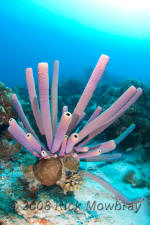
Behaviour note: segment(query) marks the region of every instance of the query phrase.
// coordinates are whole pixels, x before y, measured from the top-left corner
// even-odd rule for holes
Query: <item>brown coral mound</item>
[[[59,159],[57,158],[51,158],[49,159],[42,159],[33,167],[35,177],[40,181],[43,185],[50,186],[54,184],[61,178],[62,172],[62,165]]]
[[[78,158],[76,156],[76,158],[71,155],[67,156],[64,156],[62,160],[62,162],[65,168],[72,171],[73,169],[73,171],[77,171],[79,167],[79,165],[80,163]]]

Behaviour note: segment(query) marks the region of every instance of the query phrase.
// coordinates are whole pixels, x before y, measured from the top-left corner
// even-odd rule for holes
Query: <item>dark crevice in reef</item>
[[[0,128],[0,136],[1,134],[1,133],[7,129],[8,127],[8,125],[7,124],[3,124]]]

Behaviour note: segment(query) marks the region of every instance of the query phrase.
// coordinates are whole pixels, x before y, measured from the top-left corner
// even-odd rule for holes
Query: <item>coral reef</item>
[[[12,139],[11,135],[9,134],[7,130],[8,124],[10,117],[15,117],[13,118],[17,119],[17,115],[13,106],[12,101],[12,97],[11,99],[12,94],[12,90],[7,87],[2,83],[0,83],[0,159],[7,160],[13,156],[13,155],[21,150],[21,145]]]
[[[20,152],[21,148],[21,147],[20,143],[19,143],[15,141],[7,141],[9,140],[5,138],[1,138],[0,143],[0,158],[4,160],[8,160],[9,159],[15,154],[19,152]]]
[[[131,135],[127,137],[127,140],[122,142],[120,146],[124,149],[131,147],[135,149],[140,145],[140,148],[143,149],[143,154],[144,152],[145,156],[142,160],[149,160],[149,156],[150,152],[150,131],[149,133],[150,127],[150,113],[149,115],[150,107],[150,88],[144,84],[138,81],[134,80],[127,80],[122,83],[120,87],[114,88],[108,86],[104,94],[101,90],[100,95],[100,96],[98,100],[103,106],[104,110],[108,108],[125,90],[127,88],[131,85],[133,85],[136,87],[140,87],[143,89],[143,93],[141,97],[138,102],[131,106],[124,115],[115,121],[105,132],[106,137],[109,138],[114,138],[118,135],[124,130],[132,123],[136,123],[136,127],[134,131]],[[107,87],[103,87],[101,89],[105,88]],[[140,150],[138,153],[140,154]]]
[[[15,119],[10,119],[8,129],[11,135],[34,155],[39,160],[33,168],[34,175],[43,185],[50,186],[53,184],[59,184],[64,190],[64,194],[67,191],[74,190],[73,186],[78,184],[79,164],[79,160],[100,161],[108,161],[113,158],[121,158],[120,154],[110,155],[111,154],[103,155],[103,153],[108,153],[115,149],[117,144],[124,140],[125,137],[132,132],[136,125],[131,124],[122,134],[113,140],[101,143],[95,146],[89,147],[87,143],[97,135],[104,131],[108,127],[118,118],[139,98],[142,93],[142,89],[131,86],[120,96],[116,102],[111,105],[108,109],[101,113],[102,108],[98,106],[93,113],[85,125],[80,130],[79,125],[85,115],[85,110],[102,76],[109,59],[107,55],[102,55],[99,60],[83,92],[72,114],[68,110],[68,106],[63,106],[62,114],[58,127],[57,125],[58,103],[58,80],[59,62],[55,60],[54,64],[51,94],[51,110],[50,112],[49,93],[48,63],[39,63],[38,68],[38,84],[40,108],[39,106],[31,67],[26,70],[26,77],[29,95],[33,113],[40,135],[37,135],[31,126],[16,95],[12,95],[14,105],[23,125],[19,126]],[[130,203],[142,201],[143,200],[138,198],[131,200],[127,198],[103,179],[92,174],[84,170],[84,174],[95,181],[99,183],[114,194],[116,198],[126,203]],[[75,173],[71,174],[72,170],[75,170]]]
[[[11,97],[12,93],[11,89],[10,89],[4,85],[4,84],[0,82],[0,130],[3,127],[8,125],[8,120],[9,122],[10,117],[17,118],[17,117],[12,104],[12,99]]]

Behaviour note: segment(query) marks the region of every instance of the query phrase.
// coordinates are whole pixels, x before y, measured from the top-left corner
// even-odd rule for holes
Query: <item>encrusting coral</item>
[[[0,83],[0,129],[3,126],[7,125],[10,118],[11,117],[17,118],[16,114],[13,107],[12,106],[12,98],[11,100],[12,91],[1,82]]]
[[[28,120],[16,95],[12,95],[13,102],[17,112],[23,124],[19,125],[13,117],[9,121],[9,131],[15,139],[23,145],[31,153],[38,158],[38,162],[33,167],[34,177],[44,185],[49,186],[56,184],[62,187],[65,193],[69,191],[73,191],[81,187],[83,174],[99,183],[114,194],[116,198],[127,204],[142,201],[141,198],[131,200],[127,198],[103,179],[88,172],[79,170],[80,160],[93,161],[108,161],[114,159],[121,158],[121,154],[103,154],[110,152],[116,148],[116,145],[120,143],[128,134],[132,132],[136,125],[132,124],[119,136],[115,139],[97,145],[92,147],[88,147],[88,142],[97,135],[104,131],[108,127],[128,109],[139,97],[142,93],[142,89],[131,86],[120,96],[116,102],[111,105],[108,109],[101,113],[102,108],[98,106],[82,129],[79,129],[81,121],[82,121],[85,115],[85,110],[101,78],[109,60],[109,56],[102,55],[99,60],[72,114],[68,110],[68,106],[63,106],[62,115],[58,125],[57,126],[58,103],[58,82],[59,62],[55,61],[54,63],[52,85],[51,92],[51,109],[50,111],[49,92],[49,88],[48,63],[38,63],[38,76],[39,104],[37,98],[32,70],[30,67],[26,71],[26,77],[29,95],[33,113],[36,123],[41,135],[39,137],[32,128]]]
[[[12,94],[12,90],[7,87],[2,83],[0,81],[0,159],[4,160],[8,160],[13,155],[21,150],[21,145],[12,139],[11,135],[9,134],[7,130],[8,124],[10,117],[15,117],[13,118],[17,119],[17,115],[12,104],[12,97],[11,99]]]

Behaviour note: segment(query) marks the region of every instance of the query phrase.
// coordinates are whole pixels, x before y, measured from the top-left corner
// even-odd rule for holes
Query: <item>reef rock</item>
[[[8,132],[7,129],[9,119],[12,117],[17,119],[17,115],[13,106],[12,101],[11,94],[12,96],[12,90],[4,85],[4,84],[0,82],[0,159],[7,160],[13,155],[21,150],[21,145],[15,141],[14,140]]]
[[[12,103],[11,94],[12,96],[12,91],[2,83],[0,81],[0,130],[2,126],[7,125],[10,118],[13,117],[13,118],[17,118],[17,116],[13,107]]]
[[[123,180],[123,181],[132,185],[132,187],[137,188],[141,188],[148,187],[150,184],[149,180],[148,182],[148,177],[143,173],[142,172],[138,174],[137,175],[136,171],[132,170],[130,170],[124,175]]]
[[[105,129],[104,135],[108,140],[111,136],[111,138],[115,138],[124,130],[131,124],[134,123],[136,124],[136,127],[133,133],[127,137],[126,141],[123,141],[120,146],[124,148],[123,149],[131,147],[134,147],[140,144],[142,145],[143,149],[148,154],[150,154],[150,112],[150,88],[141,82],[134,80],[127,80],[122,83],[121,87],[109,87],[105,85],[99,88],[99,104],[103,106],[103,110],[106,110],[113,102],[117,100],[120,95],[130,86],[133,85],[136,87],[140,87],[144,90],[142,95],[135,104],[130,107],[124,115],[123,115],[118,119],[106,130]],[[105,92],[102,90],[106,88]]]

